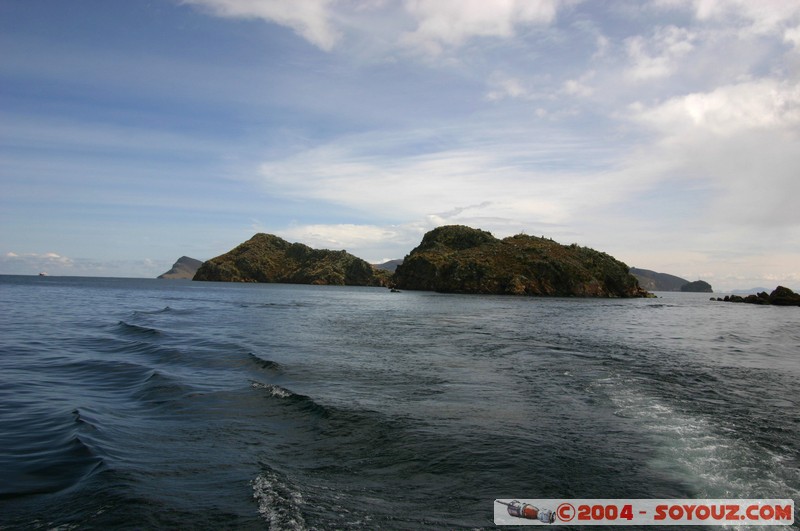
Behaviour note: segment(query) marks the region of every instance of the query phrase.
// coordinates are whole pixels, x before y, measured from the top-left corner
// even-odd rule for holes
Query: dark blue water
[[[492,527],[494,498],[800,498],[800,311],[796,308],[727,304],[708,301],[708,295],[664,294],[660,299],[598,300],[445,295],[419,292],[389,293],[386,289],[207,283],[148,280],[2,276],[0,280],[0,528],[7,529],[195,528],[200,529],[439,529]]]

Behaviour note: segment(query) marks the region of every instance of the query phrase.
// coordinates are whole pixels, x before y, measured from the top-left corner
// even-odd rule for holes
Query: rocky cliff
[[[397,288],[404,289],[464,293],[607,297],[640,297],[649,295],[629,272],[628,266],[604,253],[576,245],[565,246],[551,240],[521,234],[500,240],[484,231],[463,226],[443,226],[428,232],[420,243],[397,268],[392,281]]]
[[[378,271],[365,261],[344,251],[318,250],[299,243],[291,243],[274,235],[260,233],[228,252],[204,263],[194,276],[194,280],[213,281],[279,283],[332,285],[382,286],[388,283],[389,273]]]
[[[185,256],[183,256],[177,260],[170,270],[163,274],[158,276],[159,279],[191,279],[202,264],[202,261]]]

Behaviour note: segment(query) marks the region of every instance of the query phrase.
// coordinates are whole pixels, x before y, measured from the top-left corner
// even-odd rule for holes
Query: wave
[[[76,409],[56,416],[52,414],[45,416],[40,415],[35,418],[19,416],[27,422],[25,434],[19,432],[3,438],[3,454],[0,458],[0,466],[3,470],[4,482],[0,482],[0,501],[32,495],[57,493],[75,487],[104,468],[105,462],[91,436],[91,432],[96,431],[97,427]]]
[[[267,391],[269,395],[277,398],[288,398],[294,396],[298,396],[292,392],[284,388],[277,385],[271,384],[266,384],[258,382],[252,382],[251,386],[255,389],[263,389]]]
[[[162,335],[162,332],[156,329],[144,326],[133,324],[120,320],[117,325],[118,331],[125,335],[136,337],[150,337]]]
[[[157,310],[137,310],[132,313],[134,316],[145,315],[156,315],[175,311],[169,306],[165,306],[164,308]]]
[[[133,395],[136,400],[153,405],[162,405],[170,403],[180,399],[194,392],[194,388],[188,385],[183,384],[174,378],[157,370],[152,370],[150,375],[142,384]]]
[[[269,309],[290,309],[311,307],[315,304],[297,301],[292,301],[290,302],[270,302],[266,303],[262,302],[255,303],[251,302],[241,302],[237,305],[242,308]]]
[[[249,359],[257,366],[261,368],[269,371],[278,373],[283,371],[283,367],[280,363],[270,360],[266,360],[258,356],[253,353],[248,353]]]
[[[150,376],[152,369],[143,365],[126,361],[89,359],[67,363],[55,364],[47,367],[47,374],[58,375],[59,380],[68,376],[72,381],[79,382],[84,386],[90,386],[93,390],[113,391],[117,392],[136,389]]]
[[[267,391],[268,396],[282,400],[284,405],[288,404],[298,411],[312,416],[316,418],[325,419],[335,416],[341,416],[337,410],[331,407],[325,406],[318,403],[308,396],[294,392],[280,386],[273,384],[265,384],[258,382],[253,382],[252,387],[256,389],[262,389]]]
[[[595,383],[607,394],[616,408],[615,414],[631,421],[639,428],[638,432],[655,443],[656,453],[648,465],[664,475],[677,478],[691,486],[695,496],[703,498],[796,498],[800,493],[795,487],[797,478],[789,478],[781,457],[757,444],[753,438],[741,436],[742,431],[695,414],[685,408],[678,408],[663,398],[646,391],[642,386],[634,385],[629,377],[611,376]]]
[[[303,499],[302,494],[290,484],[286,478],[269,467],[264,465],[265,470],[251,481],[253,499],[257,502],[259,515],[267,522],[269,529],[299,531],[307,530],[307,526],[300,509]]]

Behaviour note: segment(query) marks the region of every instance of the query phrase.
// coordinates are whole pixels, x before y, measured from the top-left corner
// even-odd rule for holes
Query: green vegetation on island
[[[387,286],[390,273],[373,268],[369,263],[345,251],[317,250],[300,243],[291,243],[275,235],[259,233],[227,253],[205,262],[196,272],[193,280],[208,281],[282,283],[329,285]]]
[[[680,287],[680,291],[683,292],[708,293],[713,293],[712,286],[706,282],[701,280],[697,280],[699,281],[689,282]]]
[[[373,286],[389,286],[401,289],[480,294],[504,294],[542,296],[619,297],[643,297],[649,295],[629,272],[628,266],[605,253],[574,244],[566,246],[549,239],[520,234],[500,240],[485,231],[464,226],[442,226],[426,233],[420,244],[397,267],[394,273],[374,266],[344,251],[317,250],[299,243],[290,243],[275,235],[257,234],[227,253],[207,261],[197,271],[193,280],[214,281]]]
[[[649,295],[629,272],[629,266],[604,253],[574,244],[566,246],[549,239],[521,234],[503,239],[498,239],[488,232],[464,226],[443,226],[428,232],[420,243],[397,268],[392,279],[393,285],[400,289],[423,290],[457,293],[600,297],[643,297]]]

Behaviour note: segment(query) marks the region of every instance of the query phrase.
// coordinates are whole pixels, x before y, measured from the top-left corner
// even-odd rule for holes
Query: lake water
[[[141,279],[0,276],[0,529],[184,528],[201,529],[472,529],[493,527],[493,500],[500,498],[800,498],[800,309],[710,302],[708,294],[660,293],[657,299],[568,299],[452,295],[368,288],[206,283]]]

